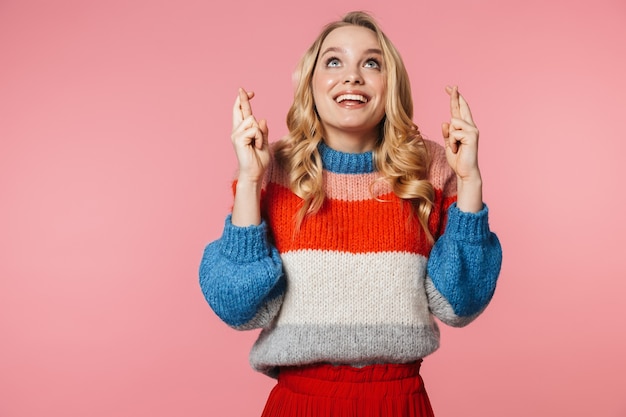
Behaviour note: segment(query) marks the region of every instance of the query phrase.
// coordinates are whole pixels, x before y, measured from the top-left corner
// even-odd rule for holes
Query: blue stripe
[[[322,159],[323,167],[328,171],[339,174],[357,174],[370,173],[375,171],[373,160],[373,152],[369,151],[364,153],[347,153],[335,150],[327,146],[323,141],[318,146],[318,150]]]

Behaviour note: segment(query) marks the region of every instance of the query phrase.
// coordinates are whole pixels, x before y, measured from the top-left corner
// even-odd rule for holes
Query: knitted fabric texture
[[[456,208],[456,176],[447,164],[443,148],[434,142],[424,141],[431,156],[429,178],[435,189],[434,206],[428,223],[435,240],[434,248],[412,214],[408,203],[397,198],[386,181],[378,181],[371,152],[356,154],[338,152],[321,143],[319,148],[324,167],[323,176],[326,199],[320,212],[306,218],[299,230],[294,232],[294,218],[301,205],[301,199],[289,190],[286,173],[275,163],[268,169],[262,197],[263,222],[260,226],[235,227],[227,216],[222,237],[206,246],[200,267],[200,285],[209,304],[220,318],[235,329],[263,328],[250,353],[251,366],[259,371],[275,377],[278,367],[319,363],[363,365],[377,363],[405,363],[421,359],[439,347],[439,332],[435,317],[448,325],[465,326],[480,314],[492,298],[501,266],[502,252],[497,236],[489,230],[487,206],[478,213],[465,213]]]

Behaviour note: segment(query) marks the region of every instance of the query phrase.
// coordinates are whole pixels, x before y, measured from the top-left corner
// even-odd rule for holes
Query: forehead
[[[321,50],[322,54],[327,48],[335,48],[355,50],[364,49],[380,48],[380,46],[376,35],[371,29],[359,26],[351,25],[338,28],[329,33],[322,43]]]

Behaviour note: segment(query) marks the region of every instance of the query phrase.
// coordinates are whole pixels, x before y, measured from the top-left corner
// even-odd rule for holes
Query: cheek
[[[377,77],[372,77],[371,82],[374,87],[381,96],[384,96],[386,92],[386,81],[383,77],[379,76]]]
[[[376,87],[378,91],[378,96],[380,101],[380,105],[383,109],[383,112],[386,103],[387,91],[386,84],[384,79],[379,79]]]
[[[337,76],[330,74],[323,74],[317,73],[313,78],[313,86],[315,90],[319,90],[321,92],[326,91],[330,88],[335,84],[336,84],[336,80]]]
[[[387,87],[386,87],[384,82],[379,79],[375,80],[372,80],[372,84],[374,85],[374,89],[376,92],[377,107],[381,107],[384,108],[386,103],[387,97]]]
[[[323,105],[324,99],[327,94],[331,91],[335,83],[334,79],[331,77],[317,76],[316,78],[315,75],[312,81],[312,86],[313,96],[316,106]]]
[[[323,88],[323,83],[319,76],[314,76],[312,80],[312,89],[314,96],[316,96],[321,93],[321,91]]]

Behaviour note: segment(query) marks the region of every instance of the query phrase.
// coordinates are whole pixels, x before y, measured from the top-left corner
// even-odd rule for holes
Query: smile
[[[368,102],[368,98],[362,95],[352,94],[342,94],[335,98],[336,103],[340,103],[344,101],[358,101],[363,103],[367,103]]]

